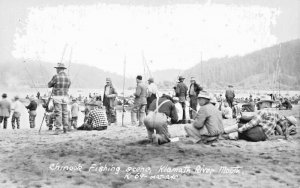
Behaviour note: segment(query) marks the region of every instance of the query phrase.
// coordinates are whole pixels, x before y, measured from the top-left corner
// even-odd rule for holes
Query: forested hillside
[[[204,86],[211,88],[222,88],[228,84],[234,84],[236,87],[246,89],[272,89],[276,88],[287,89],[300,89],[300,39],[284,43],[278,45],[263,49],[241,57],[240,56],[228,58],[213,59],[200,63],[184,72],[184,75],[188,77],[195,76]]]

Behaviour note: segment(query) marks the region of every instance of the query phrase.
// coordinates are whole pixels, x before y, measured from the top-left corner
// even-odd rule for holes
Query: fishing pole
[[[39,134],[40,134],[43,123],[44,120],[46,115],[47,111],[46,111],[48,107],[51,100],[52,94],[53,96],[53,90],[55,89],[52,89],[50,95],[46,104],[45,112],[39,129]]]
[[[28,70],[26,65],[26,61],[25,60],[23,61],[25,66],[25,70],[27,73],[32,82],[34,89],[38,92],[37,88],[36,87],[35,83]]]

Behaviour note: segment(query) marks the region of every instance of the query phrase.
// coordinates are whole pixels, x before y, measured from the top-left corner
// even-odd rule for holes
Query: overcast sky
[[[43,3],[40,7],[38,1],[33,5],[25,5],[26,10],[24,15],[14,30],[11,53],[14,58],[40,60],[54,63],[60,61],[63,51],[65,50],[64,63],[72,62],[93,65],[105,70],[122,74],[124,57],[126,56],[127,68],[127,74],[132,76],[143,73],[143,53],[151,71],[172,68],[187,69],[198,63],[202,56],[203,60],[218,57],[241,55],[288,40],[299,38],[300,33],[299,16],[299,1],[255,1],[240,1],[220,0],[218,1],[203,1],[190,3],[156,3],[155,6],[145,3],[124,3],[120,4],[116,3],[98,2],[84,4],[80,1],[62,5],[58,3],[47,6]]]

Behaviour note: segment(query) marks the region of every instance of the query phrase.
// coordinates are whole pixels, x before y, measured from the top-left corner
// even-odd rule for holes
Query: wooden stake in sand
[[[122,111],[122,126],[124,126],[124,117],[125,107],[124,109],[125,102],[124,91],[125,93],[124,89],[125,91],[125,78],[126,64],[126,56],[125,54],[124,61],[124,65],[123,80],[123,96]]]

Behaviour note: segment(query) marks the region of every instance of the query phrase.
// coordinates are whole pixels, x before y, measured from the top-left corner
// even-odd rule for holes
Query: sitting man
[[[102,103],[99,101],[94,101],[90,103],[91,109],[89,112],[86,122],[81,126],[76,130],[103,130],[107,129],[107,127],[108,123],[105,109],[102,108]]]
[[[280,116],[276,111],[271,109],[272,104],[274,101],[270,99],[268,99],[268,96],[263,96],[259,102],[258,103],[260,111],[255,115],[251,121],[245,124],[239,126],[238,131],[238,137],[239,139],[243,139],[249,141],[264,141],[274,134],[275,129],[276,129],[280,132],[282,132],[279,125],[277,125],[277,122],[284,118],[282,117],[284,116]]]
[[[168,131],[168,124],[172,123],[176,123],[178,120],[178,116],[175,105],[174,104],[171,97],[167,95],[163,95],[159,100],[158,98],[158,103],[156,98],[153,100],[149,107],[149,112],[147,116],[144,120],[144,123],[147,129],[148,135],[148,137],[153,143],[162,144],[170,142],[170,137],[171,137]],[[154,134],[154,129],[156,132],[156,134]],[[157,102],[159,106],[157,108]]]
[[[184,127],[187,134],[187,136],[189,136],[195,139],[195,143],[202,142],[206,143],[212,141],[219,139],[219,135],[223,134],[224,130],[223,126],[222,117],[220,111],[214,106],[209,102],[211,98],[209,93],[205,91],[201,91],[198,96],[198,102],[200,106],[200,110],[198,112],[194,122],[191,124],[189,124]]]

